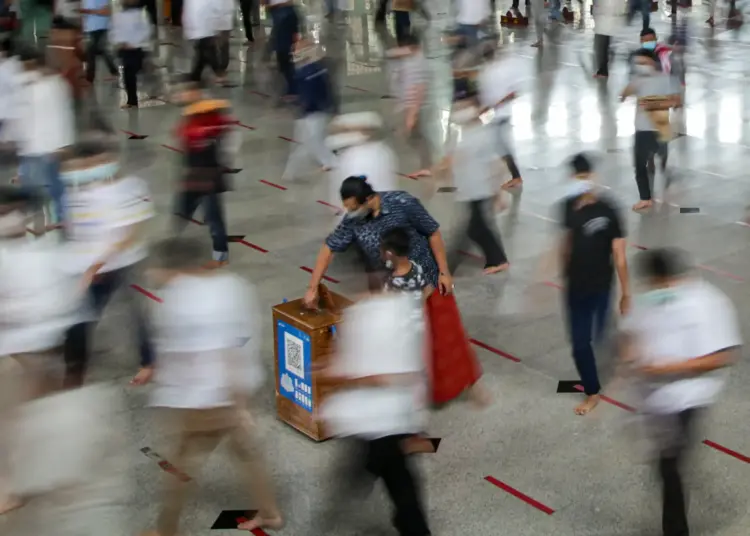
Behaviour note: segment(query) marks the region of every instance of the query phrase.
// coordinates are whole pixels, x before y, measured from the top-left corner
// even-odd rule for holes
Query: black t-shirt
[[[563,226],[570,234],[571,241],[568,264],[565,268],[565,275],[568,289],[575,292],[590,293],[610,290],[614,269],[612,247],[613,240],[625,237],[623,225],[615,204],[609,199],[599,198],[592,203],[577,208],[578,198],[570,198],[563,203]]]

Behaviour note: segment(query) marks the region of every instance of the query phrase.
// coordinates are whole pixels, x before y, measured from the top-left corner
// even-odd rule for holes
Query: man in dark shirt
[[[620,310],[623,314],[629,309],[630,295],[623,226],[616,207],[612,201],[598,196],[594,190],[592,164],[584,154],[578,154],[570,161],[574,177],[563,205],[563,226],[565,233],[561,246],[562,264],[564,268],[565,298],[573,356],[587,399],[575,409],[577,415],[585,415],[599,403],[600,386],[592,343],[593,336],[600,340],[606,325],[609,311],[613,272],[617,272],[621,290]]]

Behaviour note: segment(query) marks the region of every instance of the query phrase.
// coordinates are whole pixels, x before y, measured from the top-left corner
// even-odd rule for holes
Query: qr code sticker
[[[305,378],[304,367],[303,341],[297,337],[289,333],[285,333],[285,363],[287,371],[301,378]]]

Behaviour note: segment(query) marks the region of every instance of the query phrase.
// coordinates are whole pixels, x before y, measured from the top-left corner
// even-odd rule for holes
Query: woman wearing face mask
[[[654,166],[653,162],[656,155],[661,156],[661,173],[666,173],[668,151],[667,144],[671,136],[669,121],[669,109],[681,105],[680,89],[674,78],[658,70],[658,59],[653,51],[642,49],[637,52],[634,58],[634,72],[628,85],[621,94],[621,102],[632,96],[639,98],[635,116],[634,159],[636,181],[641,200],[632,207],[635,212],[653,207],[652,192],[653,174],[650,170]]]
[[[370,184],[360,177],[349,177],[342,183],[340,192],[347,214],[326,240],[318,256],[304,300],[307,307],[315,307],[318,302],[318,287],[335,253],[345,252],[352,244],[361,248],[369,272],[382,271],[381,238],[385,232],[399,227],[408,230],[411,242],[410,259],[422,267],[427,280],[436,290],[427,301],[426,307],[431,327],[433,375],[433,403],[442,404],[454,399],[467,389],[477,403],[486,403],[486,396],[477,384],[481,371],[464,331],[456,301],[452,294],[453,284],[448,265],[443,239],[438,224],[415,197],[404,191],[375,192]]]
[[[573,356],[583,386],[586,399],[574,409],[577,415],[585,415],[595,408],[599,401],[600,385],[592,342],[592,338],[598,341],[602,340],[609,314],[613,274],[616,270],[621,290],[619,309],[624,315],[630,307],[630,296],[624,228],[616,207],[612,201],[598,195],[593,184],[593,168],[588,157],[579,153],[571,161],[573,176],[568,194],[562,204],[564,234],[559,250],[564,271],[565,303]]]

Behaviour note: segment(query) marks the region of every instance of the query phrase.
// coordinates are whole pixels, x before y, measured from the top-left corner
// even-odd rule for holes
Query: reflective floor
[[[680,179],[677,194],[648,214],[633,214],[628,208],[638,200],[632,166],[633,103],[620,104],[617,96],[628,80],[624,56],[636,45],[641,22],[622,28],[615,39],[616,58],[608,82],[591,78],[593,24],[586,5],[582,22],[575,2],[576,23],[550,28],[542,52],[529,46],[536,38],[534,29],[501,29],[501,39],[527,82],[513,109],[513,130],[524,187],[498,221],[511,263],[509,273],[485,278],[479,262],[469,258],[456,275],[456,290],[468,332],[473,339],[495,402],[487,411],[477,412],[464,403],[453,404],[432,414],[429,432],[444,439],[438,452],[421,460],[430,523],[435,535],[584,536],[642,536],[660,534],[660,496],[653,466],[634,426],[627,390],[616,391],[591,417],[579,418],[572,413],[579,395],[556,393],[558,381],[577,379],[565,333],[556,280],[537,281],[537,267],[557,238],[555,205],[565,190],[566,172],[562,164],[570,154],[585,149],[600,153],[600,181],[622,205],[632,252],[669,243],[692,252],[702,275],[732,297],[747,333],[750,298],[750,227],[744,222],[750,202],[750,126],[749,33],[726,30],[722,21],[713,32],[704,26],[706,8],[699,5],[680,15],[690,20],[685,135],[670,144],[670,165]],[[264,349],[269,371],[273,366],[271,306],[303,295],[320,243],[336,223],[331,182],[311,160],[309,175],[289,183],[280,179],[293,139],[294,108],[276,105],[271,75],[263,65],[263,39],[247,49],[239,29],[233,39],[230,78],[238,87],[214,91],[231,99],[244,135],[233,191],[225,195],[229,232],[245,240],[231,245],[231,267],[257,284],[266,312]],[[721,403],[707,416],[688,469],[693,535],[747,536],[750,525],[750,433],[747,429],[750,411],[745,379],[750,380],[750,368],[740,361]],[[130,403],[132,463],[137,485],[130,497],[128,526],[106,528],[107,535],[133,534],[151,526],[157,512],[161,471],[139,448],[159,448],[159,430],[145,406],[147,391],[126,386],[137,360],[133,339],[120,328],[127,311],[115,302],[97,333],[98,354],[91,377],[119,382]],[[333,484],[327,473],[338,455],[335,443],[314,444],[275,419],[271,385],[258,416],[289,525],[280,534],[319,536],[319,515]],[[337,25],[326,22],[317,3],[304,8],[308,27],[336,61],[343,111],[377,110],[387,119],[392,108],[382,58],[383,47],[374,30],[372,3],[353,0]],[[154,238],[167,234],[172,204],[172,181],[178,171],[179,155],[169,149],[179,108],[157,101],[136,111],[119,111],[124,95],[116,88],[99,85],[99,100],[122,135],[127,168],[150,182],[159,215],[152,226]],[[446,47],[440,37],[450,23],[448,0],[435,0],[430,23],[415,17],[432,70],[426,119],[433,142],[439,147],[445,137],[452,88]],[[205,534],[222,510],[252,508],[252,500],[244,496],[224,451],[211,458],[185,518],[184,535]],[[365,503],[353,503],[354,520],[325,535],[391,534],[389,505],[378,493]],[[435,194],[431,185],[401,177],[401,187],[419,196],[450,237],[458,216],[451,194]],[[167,72],[186,72],[190,63],[190,46],[170,31],[158,53]],[[341,262],[328,271],[336,291],[353,296],[365,286],[361,278]],[[420,162],[405,144],[394,138],[402,174],[415,171]],[[662,5],[652,16],[652,25],[664,39],[670,34],[670,20]],[[143,292],[130,295],[152,306],[158,290],[142,285]],[[601,357],[602,376],[611,375],[611,357]],[[697,208],[699,213],[681,214],[680,208]],[[657,198],[662,194],[661,178],[657,178]]]

